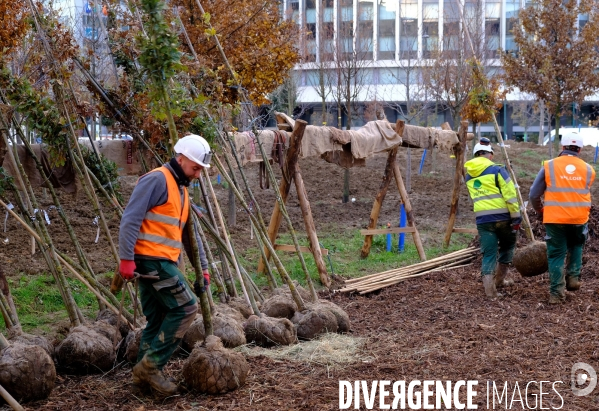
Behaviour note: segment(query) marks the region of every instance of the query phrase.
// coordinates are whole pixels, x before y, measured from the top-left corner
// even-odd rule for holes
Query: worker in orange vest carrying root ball
[[[570,132],[561,138],[562,152],[554,159],[545,161],[530,190],[529,199],[533,208],[542,215],[546,233],[547,254],[549,270],[550,286],[549,304],[558,304],[565,301],[565,289],[576,292],[580,287],[580,273],[582,265],[582,251],[588,235],[588,222],[591,205],[591,196],[590,189],[595,177],[595,170],[579,157],[583,144],[582,137],[576,132]],[[565,260],[569,254],[569,260],[564,272]],[[544,194],[544,200],[540,199]]]
[[[480,238],[481,251],[483,255],[481,271],[483,284],[486,296],[491,299],[498,297],[497,288],[512,285],[513,281],[506,279],[507,272],[512,259],[521,222],[520,209],[514,184],[506,169],[492,161],[494,152],[489,140],[484,137],[473,149],[474,158],[465,163],[464,167],[466,172],[465,177],[467,188],[472,199],[477,228]]]
[[[152,389],[162,395],[169,396],[176,394],[179,387],[163,375],[162,369],[170,358],[193,321],[198,310],[196,299],[178,268],[178,261],[182,258],[181,251],[184,247],[189,258],[193,261],[188,230],[184,229],[190,210],[189,197],[187,188],[192,180],[198,178],[203,168],[209,167],[212,154],[208,142],[200,136],[190,135],[179,140],[174,147],[176,156],[167,163],[140,177],[122,217],[119,236],[120,274],[126,281],[134,278],[136,272],[143,275],[159,277],[157,279],[139,278],[139,285],[142,310],[148,322],[142,334],[137,361],[133,369],[133,385],[136,390]],[[200,263],[203,273],[203,284],[194,283],[195,294],[205,292],[210,282],[207,259],[201,241],[198,241]]]

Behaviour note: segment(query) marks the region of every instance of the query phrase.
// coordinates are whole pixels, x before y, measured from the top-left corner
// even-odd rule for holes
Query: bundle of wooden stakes
[[[358,292],[363,295],[398,283],[407,279],[421,276],[445,270],[451,268],[455,268],[467,266],[471,260],[475,258],[477,247],[471,247],[419,263],[408,266],[366,276],[359,278],[346,280],[344,287],[339,290],[341,292]]]

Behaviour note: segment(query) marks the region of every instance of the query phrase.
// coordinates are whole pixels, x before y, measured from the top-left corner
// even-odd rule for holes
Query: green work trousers
[[[477,228],[480,238],[481,252],[483,256],[481,272],[482,276],[489,275],[494,275],[497,262],[505,264],[511,263],[517,239],[517,235],[512,230],[510,221],[501,221],[499,222],[494,222],[477,224]]]
[[[142,309],[147,321],[147,325],[143,331],[137,359],[138,363],[145,355],[156,368],[161,370],[168,361],[178,346],[185,333],[195,318],[198,308],[195,297],[189,288],[183,275],[173,262],[164,260],[147,260],[135,259],[136,269],[140,274],[159,275],[159,280],[139,279],[139,291]]]
[[[565,276],[579,278],[582,265],[582,256],[583,248],[587,238],[588,232],[587,224],[578,225],[568,224],[553,224],[547,223],[545,226],[546,234],[545,238],[547,247],[547,253],[550,283],[550,293],[559,296],[563,296],[565,292]],[[564,270],[566,256],[570,256],[565,272]]]

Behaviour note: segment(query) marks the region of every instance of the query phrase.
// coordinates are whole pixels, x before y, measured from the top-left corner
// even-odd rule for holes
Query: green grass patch
[[[329,256],[323,256],[328,272],[347,277],[358,277],[421,262],[419,256],[410,234],[406,234],[404,251],[400,253],[397,249],[398,235],[392,235],[392,251],[386,251],[386,235],[377,235],[373,237],[373,241],[368,258],[360,259],[360,252],[365,238],[357,230],[346,230],[343,234],[323,235],[318,236],[322,246],[329,250]],[[424,250],[428,259],[466,248],[475,236],[467,234],[454,234],[450,246],[446,249],[439,246],[428,247]],[[305,275],[302,269],[299,259],[294,253],[278,251],[278,254],[291,278],[305,285]],[[256,270],[260,254],[258,248],[251,248],[245,254],[242,262],[258,286],[263,286],[267,284],[265,276],[256,274]],[[320,284],[316,265],[311,254],[304,253],[304,261],[316,286]],[[282,234],[277,240],[277,244],[293,244],[289,234]],[[281,283],[276,267],[272,264],[273,270],[278,283]],[[309,246],[307,239],[301,238],[300,245]]]
[[[60,293],[52,276],[48,275],[23,275],[16,277],[9,277],[8,280],[12,295],[23,330],[27,332],[37,329],[47,333],[52,331],[53,325],[64,320],[68,320],[68,315]],[[98,308],[96,297],[82,284],[78,280],[66,279],[70,286],[74,299],[84,315],[94,317]],[[1,322],[0,331],[5,329],[5,324]]]

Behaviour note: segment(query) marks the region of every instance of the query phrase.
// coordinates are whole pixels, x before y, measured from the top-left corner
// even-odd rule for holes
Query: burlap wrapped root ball
[[[345,333],[349,332],[351,324],[349,316],[343,309],[334,303],[330,301],[326,300],[319,300],[319,304],[322,308],[330,311],[335,317],[337,321],[337,333]]]
[[[304,302],[308,302],[312,300],[310,292],[301,286],[297,281],[293,281],[294,286],[296,290],[303,300]],[[291,292],[288,285],[285,284],[277,288],[273,291],[273,295],[284,295],[288,296],[292,300],[293,300]]]
[[[231,298],[229,302],[228,301],[228,306],[240,312],[246,320],[250,315],[253,315],[253,310],[251,306],[246,302],[244,298],[240,297],[234,297],[236,298]],[[258,308],[260,308],[260,305],[257,301]]]
[[[21,343],[15,342],[0,352],[0,384],[19,402],[26,402],[39,400],[47,398],[50,394],[54,387],[56,378],[56,371],[54,363],[50,356],[42,347],[35,345],[26,345]]]
[[[291,296],[281,293],[281,294],[273,296],[265,300],[262,304],[261,312],[269,317],[278,318],[284,318],[291,319],[294,315],[296,311],[296,305]]]
[[[214,304],[213,314],[220,313],[231,317],[240,323],[243,323],[247,317],[246,317],[238,310],[228,305],[229,304]]]
[[[185,382],[192,389],[202,393],[213,394],[223,394],[236,389],[245,383],[249,370],[249,366],[242,354],[233,352],[225,349],[219,337],[212,335],[205,338],[205,342],[196,344],[190,356],[184,365],[182,371]]]
[[[523,247],[517,249],[514,254],[512,262],[517,271],[524,277],[530,277],[542,274],[548,271],[547,248],[546,243],[541,241],[534,241]]]
[[[68,336],[59,345],[56,350],[56,354],[59,366],[63,367],[74,373],[94,373],[106,371],[112,368],[115,360],[116,356],[112,341],[102,334],[86,326],[79,326],[72,329]]]
[[[124,346],[124,354],[123,356],[126,361],[133,364],[137,363],[137,359],[143,330],[142,328],[137,328],[137,329],[130,331],[125,339]]]
[[[116,327],[119,322],[117,314],[112,311],[108,309],[104,309],[99,312],[96,318],[96,322],[102,320],[113,326]],[[119,330],[123,339],[127,336],[130,330],[130,329],[125,319],[121,318],[119,326]]]
[[[252,314],[244,324],[244,328],[247,341],[263,347],[268,347],[280,345],[290,345],[297,342],[297,336],[295,327],[291,321],[286,318],[274,318],[263,315],[261,317]]]
[[[301,312],[296,312],[292,320],[296,327],[298,340],[311,340],[325,333],[336,333],[338,330],[338,322],[336,316],[331,312],[330,308],[322,304],[317,303],[307,305],[307,309]]]
[[[232,316],[219,312],[215,312],[212,318],[213,334],[220,338],[224,346],[228,348],[234,348],[246,344],[246,339],[244,331],[240,323]],[[205,331],[202,314],[198,314],[194,321],[183,337],[183,347],[189,351],[191,351],[197,342],[202,342],[205,338]]]
[[[25,333],[21,333],[9,339],[9,343],[18,343],[26,345],[31,345],[38,346],[44,349],[48,354],[53,359],[55,354],[55,349],[53,345],[44,337]]]

